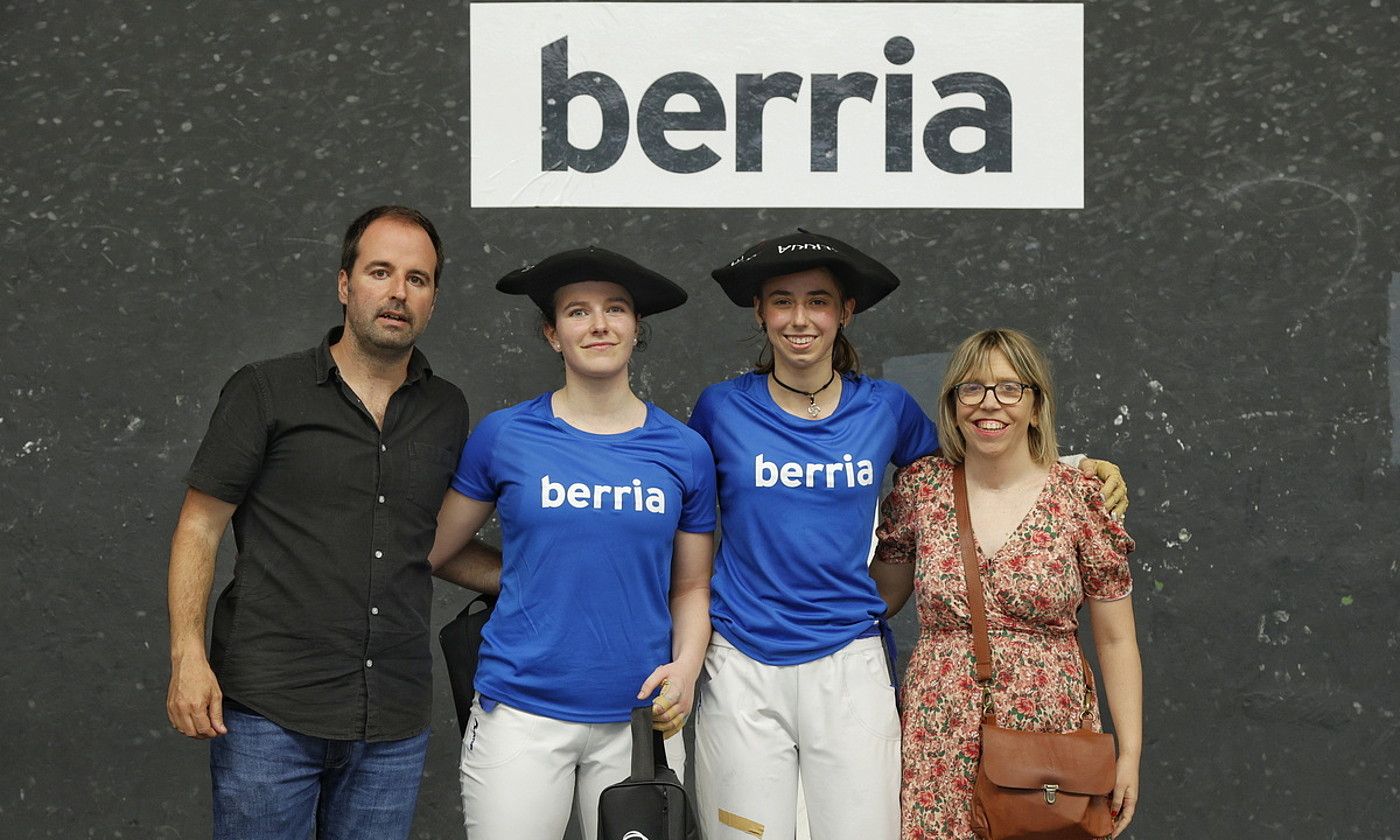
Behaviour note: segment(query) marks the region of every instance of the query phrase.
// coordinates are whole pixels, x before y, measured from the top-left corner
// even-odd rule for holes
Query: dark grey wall
[[[1086,208],[1081,211],[471,211],[469,203],[467,10],[464,3],[414,4],[330,0],[298,4],[25,0],[0,6],[0,467],[0,608],[1,832],[7,837],[199,838],[209,831],[205,748],[171,732],[162,709],[169,670],[163,600],[166,551],[187,467],[221,383],[241,362],[308,346],[340,316],[333,292],[337,237],[359,209],[391,199],[419,206],[440,222],[450,253],[441,302],[424,344],[437,369],[464,386],[477,416],[555,385],[558,365],[531,332],[528,308],[490,290],[501,273],[567,245],[602,242],[674,276],[692,292],[691,305],[655,319],[655,340],[638,365],[638,389],[682,417],[703,386],[745,366],[749,317],[724,300],[705,272],[760,235],[804,224],[867,245],[905,278],[899,294],[857,321],[853,333],[870,368],[917,376],[907,357],[945,352],[972,329],[1005,323],[1038,335],[1058,363],[1065,445],[1118,460],[1133,483],[1136,601],[1146,672],[1148,735],[1136,837],[1394,837],[1397,831],[1397,550],[1400,534],[1396,423],[1400,100],[1396,88],[1397,9],[1385,0],[1090,3],[1086,11]],[[453,707],[439,678],[433,742],[414,836],[458,837]],[[440,625],[466,598],[445,586],[436,597]]]

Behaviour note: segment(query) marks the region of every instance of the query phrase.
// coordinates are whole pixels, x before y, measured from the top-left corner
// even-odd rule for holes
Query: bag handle
[[[983,716],[995,724],[995,712],[991,699],[992,667],[985,601],[979,563],[976,555],[975,540],[971,524],[964,463],[955,463],[953,475],[954,503],[973,633],[973,644],[976,661],[976,679],[983,691]],[[1092,714],[1091,704],[1097,701],[1089,665],[1076,639],[1076,650],[1079,654],[1086,686],[1085,705],[1083,719],[1086,726]]]
[[[660,732],[653,729],[652,707],[648,705],[634,708],[631,715],[630,727],[632,739],[632,762],[631,781],[654,781],[657,767],[668,767],[665,753],[663,736]]]

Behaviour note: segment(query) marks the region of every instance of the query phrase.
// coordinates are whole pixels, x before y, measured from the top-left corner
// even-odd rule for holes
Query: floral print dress
[[[1113,600],[1130,595],[1132,584],[1127,558],[1134,541],[1105,510],[1098,481],[1057,462],[1029,512],[990,558],[977,547],[986,603],[994,678],[993,701],[999,726],[1064,733],[1079,728],[1085,704],[1085,685],[1077,639],[1077,611],[1085,598]],[[903,840],[971,839],[971,801],[980,747],[981,692],[976,682],[970,618],[953,496],[953,464],[933,455],[910,464],[897,475],[880,523],[877,558],[887,563],[913,563],[920,633],[904,677],[901,806]],[[1092,711],[1095,730],[1101,729],[1096,706]]]

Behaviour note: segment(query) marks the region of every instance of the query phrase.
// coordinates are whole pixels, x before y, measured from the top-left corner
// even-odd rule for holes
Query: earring
[[[635,346],[638,344],[639,340],[638,338],[634,337],[633,344]]]
[[[552,343],[551,345],[554,351],[559,352],[561,349],[561,345],[557,343]]]

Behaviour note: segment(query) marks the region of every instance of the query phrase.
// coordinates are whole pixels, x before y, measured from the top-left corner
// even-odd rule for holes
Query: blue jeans
[[[258,714],[226,703],[223,711],[228,733],[211,741],[210,758],[213,787],[214,840],[307,840],[313,834],[319,840],[392,840],[409,836],[429,737],[428,731],[407,739],[384,742],[346,741],[309,737],[285,729]]]

